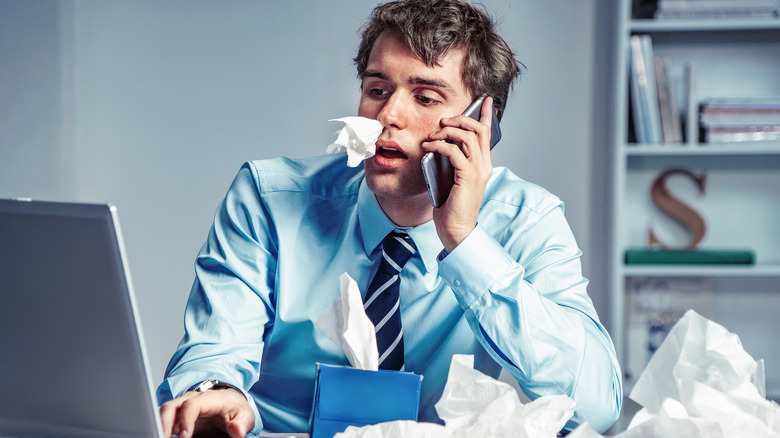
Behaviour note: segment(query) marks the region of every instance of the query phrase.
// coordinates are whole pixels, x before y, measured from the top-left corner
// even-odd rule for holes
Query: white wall
[[[338,127],[326,119],[355,114],[359,88],[352,63],[359,27],[373,5],[364,1],[168,1],[0,0],[0,197],[29,197],[52,200],[110,202],[118,205],[154,376],[158,381],[182,333],[182,311],[192,281],[194,256],[205,239],[215,208],[242,161],[283,155],[299,157],[322,153]],[[504,138],[494,154],[494,162],[550,189],[566,202],[568,218],[585,254],[586,276],[598,278],[602,266],[593,234],[591,200],[599,197],[601,188],[592,184],[593,121],[596,0],[579,1],[559,0],[536,1],[484,0],[484,4],[500,19],[502,30],[528,68],[509,103],[502,126]],[[590,291],[598,306],[606,295],[595,282]]]

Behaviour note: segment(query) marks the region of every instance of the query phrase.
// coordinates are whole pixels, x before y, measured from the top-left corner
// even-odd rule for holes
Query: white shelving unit
[[[678,104],[687,125],[686,132],[696,132],[697,114],[687,118],[683,84],[684,64],[695,64],[694,97],[697,102],[708,97],[735,97],[780,96],[780,20],[719,19],[699,20],[660,20],[632,18],[632,0],[621,0],[617,9],[612,78],[610,142],[611,157],[610,290],[612,333],[622,365],[628,361],[627,311],[626,280],[632,277],[711,277],[714,287],[712,310],[714,320],[739,336],[746,350],[757,359],[765,359],[768,398],[780,399],[780,343],[776,338],[780,330],[780,179],[780,142],[703,144],[696,138],[687,138],[684,144],[637,144],[629,141],[630,36],[636,34],[650,34],[655,55],[667,57]],[[646,246],[648,224],[672,223],[653,207],[650,195],[651,183],[659,172],[670,167],[684,167],[707,174],[706,192],[701,196],[687,180],[672,188],[676,195],[701,213],[707,223],[708,231],[701,245],[703,249],[752,249],[757,263],[749,265],[625,265],[624,260],[625,249]],[[625,386],[628,393],[636,376],[626,376]]]

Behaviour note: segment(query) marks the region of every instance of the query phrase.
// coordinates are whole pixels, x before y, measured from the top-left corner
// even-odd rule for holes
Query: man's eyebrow
[[[428,78],[418,77],[411,77],[408,81],[408,83],[416,85],[424,85],[447,89],[450,88],[449,84],[439,79]]]
[[[361,79],[370,78],[370,77],[377,78],[384,80],[387,80],[388,78],[384,73],[377,71],[371,70],[367,70],[361,75]]]
[[[433,78],[428,78],[416,76],[409,78],[407,82],[413,85],[424,85],[431,86],[439,88],[447,89],[451,88],[448,83],[442,80]],[[388,80],[388,76],[380,71],[368,70],[362,74],[362,79],[369,78],[378,78],[384,80]]]

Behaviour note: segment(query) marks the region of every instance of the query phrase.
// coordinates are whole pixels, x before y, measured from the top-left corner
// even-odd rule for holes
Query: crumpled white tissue
[[[676,400],[667,398],[660,404],[658,414],[651,414],[644,409],[635,415],[626,431],[615,436],[623,438],[643,438],[647,437],[668,438],[682,437],[721,438],[725,437],[718,421],[712,419],[691,417],[684,406]]]
[[[723,437],[780,437],[780,406],[765,398],[765,378],[763,361],[756,361],[744,350],[738,336],[719,325],[701,316],[690,309],[675,325],[653,356],[629,396],[642,406],[653,422],[652,415],[656,415],[659,422],[668,421],[670,405],[675,405],[670,400],[677,402],[676,419],[688,419],[690,423],[701,426],[697,430],[707,429],[698,434],[687,434],[692,437],[709,437],[716,436],[711,428],[700,425],[715,422],[721,430]]]
[[[530,403],[523,405],[515,389],[507,383],[496,380],[473,368],[474,356],[456,355],[452,359],[447,381],[441,399],[434,405],[438,414],[448,428],[454,431],[453,437],[473,437],[477,436],[494,437],[534,438],[555,437],[573,414],[575,407],[575,402],[567,396],[543,396]]]
[[[409,420],[400,420],[359,427],[350,426],[344,431],[333,436],[333,438],[436,438],[452,438],[452,432],[443,425],[432,423],[417,422]]]
[[[554,438],[574,412],[575,402],[567,396],[544,396],[523,406],[515,389],[510,385],[487,376],[473,368],[473,356],[455,355],[452,360],[448,377],[442,396],[435,406],[439,417],[445,422],[444,426],[431,423],[404,421],[393,421],[370,426],[358,427],[351,426],[335,437],[342,438],[415,437],[438,438],[471,438],[476,437],[505,438]]]
[[[653,356],[629,396],[643,407],[632,419],[626,431],[616,434],[613,438],[735,438],[740,437],[763,438],[780,438],[780,406],[765,398],[764,361],[756,361],[744,350],[738,337],[723,327],[689,310],[674,326]],[[594,438],[584,424],[568,436],[574,438]]]
[[[315,325],[341,348],[354,368],[376,371],[378,367],[378,352],[374,325],[365,313],[361,295],[358,284],[345,272],[340,278],[340,296],[325,311]]]
[[[335,153],[347,150],[347,164],[350,168],[358,166],[360,162],[375,155],[376,142],[383,129],[381,123],[376,120],[363,117],[353,116],[336,119],[331,119],[328,121],[337,121],[345,123],[345,125],[338,134],[336,141],[327,147],[326,153]]]

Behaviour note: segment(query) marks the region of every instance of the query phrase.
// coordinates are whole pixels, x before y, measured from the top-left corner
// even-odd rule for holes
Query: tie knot
[[[393,231],[384,238],[383,243],[383,259],[388,264],[387,268],[392,269],[393,273],[400,272],[404,265],[416,251],[416,247],[410,236],[406,233]],[[384,263],[380,263],[380,269],[383,267]]]

